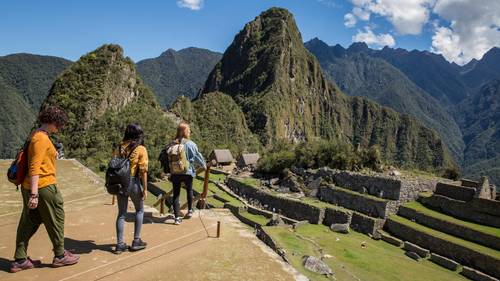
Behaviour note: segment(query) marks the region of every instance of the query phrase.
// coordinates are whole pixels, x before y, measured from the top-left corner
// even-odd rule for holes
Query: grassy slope
[[[385,242],[372,240],[362,234],[354,232],[346,235],[331,232],[327,227],[316,225],[307,225],[299,228],[295,234],[291,229],[281,228],[265,228],[280,246],[284,247],[293,266],[303,273],[312,280],[328,280],[327,278],[305,270],[302,264],[302,255],[319,255],[317,247],[309,241],[301,238],[311,239],[322,248],[324,254],[334,256],[331,258],[325,258],[326,263],[333,269],[337,280],[358,280],[353,275],[362,280],[378,281],[395,280],[413,281],[422,280],[465,280],[462,276],[442,268],[427,260],[417,262],[405,256],[403,250]],[[364,240],[367,244],[366,249],[360,246]]]
[[[449,235],[422,225],[418,224],[407,219],[396,215],[392,215],[390,219],[402,224],[406,225],[421,232],[428,234],[433,236],[468,248],[484,254],[495,258],[500,260],[500,251],[495,250],[472,242]]]
[[[483,225],[458,219],[433,210],[426,207],[418,202],[414,201],[405,204],[404,206],[412,209],[418,212],[431,217],[469,228],[479,232],[481,232],[498,237],[500,237],[500,228],[497,228]]]

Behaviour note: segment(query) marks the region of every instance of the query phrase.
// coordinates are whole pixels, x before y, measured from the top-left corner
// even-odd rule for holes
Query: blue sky
[[[205,0],[99,1],[93,0],[79,1],[57,0],[38,1],[16,0],[18,1],[0,1],[0,55],[23,52],[60,56],[73,60],[105,43],[118,43],[125,49],[125,53],[136,61],[146,58],[156,57],[168,48],[179,49],[191,46],[200,47],[223,52],[243,25],[268,8],[275,6],[287,8],[294,14],[304,41],[317,37],[331,45],[339,43],[347,48],[354,40],[366,41],[371,47],[380,48],[383,44],[410,49],[431,50],[441,52],[450,60],[459,59],[462,53],[454,54],[453,36],[461,31],[449,24],[457,15],[446,15],[447,10],[440,13],[434,11],[439,2],[454,2],[450,0],[404,0],[410,2],[403,12],[415,9],[414,18],[400,18],[400,5],[392,3],[396,0],[309,0]],[[440,27],[442,32],[442,41],[435,40]],[[462,59],[467,60],[474,56],[462,54]],[[476,57],[482,54],[483,50],[475,53]],[[498,44],[494,42],[488,45]]]

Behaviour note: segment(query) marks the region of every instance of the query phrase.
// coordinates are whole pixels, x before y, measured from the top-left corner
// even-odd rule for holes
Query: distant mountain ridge
[[[179,96],[185,96],[192,99],[197,96],[202,87],[209,73],[220,59],[222,54],[205,49],[191,47],[177,51],[169,49],[156,58],[147,59],[137,62],[137,70],[146,85],[152,89],[162,106],[167,107]]]
[[[40,105],[47,95],[49,90],[57,75],[58,75],[72,63],[72,62],[62,58],[50,56],[43,56],[23,53],[19,53],[0,57],[0,102],[0,146],[0,158],[11,158],[15,156],[16,152],[21,146],[31,129]]]
[[[331,46],[316,38],[305,43],[306,48],[317,57],[327,78],[338,85],[342,91],[352,96],[361,96],[366,97],[382,105],[387,106],[401,113],[411,115],[428,127],[436,130],[444,140],[458,162],[462,162],[464,146],[460,129],[451,115],[442,107],[438,101],[416,85],[395,67],[381,58],[371,56],[367,53],[370,49],[364,44],[353,44],[350,48],[345,49],[339,45]]]

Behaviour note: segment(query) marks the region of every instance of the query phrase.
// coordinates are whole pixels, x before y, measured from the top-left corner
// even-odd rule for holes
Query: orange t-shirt
[[[56,163],[57,152],[52,142],[46,133],[42,131],[37,131],[32,136],[28,149],[28,174],[24,180],[23,184],[23,188],[30,189],[31,180],[31,176],[35,175],[39,175],[38,188],[43,188],[56,183],[56,168],[55,161]]]

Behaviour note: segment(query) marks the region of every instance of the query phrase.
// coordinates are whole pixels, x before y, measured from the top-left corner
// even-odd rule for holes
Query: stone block
[[[374,235],[376,231],[377,231],[382,228],[383,224],[384,224],[384,220],[367,216],[356,212],[354,212],[351,221],[350,227],[354,230],[362,233]]]
[[[406,250],[405,255],[415,260],[416,261],[420,261],[421,259],[421,257],[416,253],[411,251],[407,251]]]
[[[335,232],[346,234],[350,233],[349,232],[349,223],[344,223],[346,224],[332,224],[330,227],[331,230]]]
[[[439,182],[438,184],[437,182],[435,193],[441,195],[457,200],[463,201],[467,202],[472,200],[475,196],[476,190],[475,188],[466,187],[455,185]]]
[[[322,275],[326,275],[328,276],[333,274],[333,272],[329,266],[320,259],[312,256],[304,256],[303,263],[304,267],[309,270],[313,272],[315,272]]]
[[[433,253],[431,253],[430,258],[430,260],[437,264],[450,270],[455,271],[459,268],[460,264],[452,260],[437,254]]]
[[[345,209],[338,207],[329,207],[331,208],[326,208],[324,213],[323,224],[327,226],[329,226],[335,223],[350,223],[352,215],[352,212],[346,209]]]
[[[499,281],[499,279],[495,278],[476,270],[468,267],[464,266],[460,274],[472,280],[477,281]]]
[[[429,257],[430,251],[412,243],[407,241],[405,241],[403,245],[403,247],[405,250],[417,253],[420,257],[425,258]]]
[[[403,245],[403,241],[397,238],[383,232],[381,232],[380,235],[382,240],[393,245],[398,247],[402,247]]]

